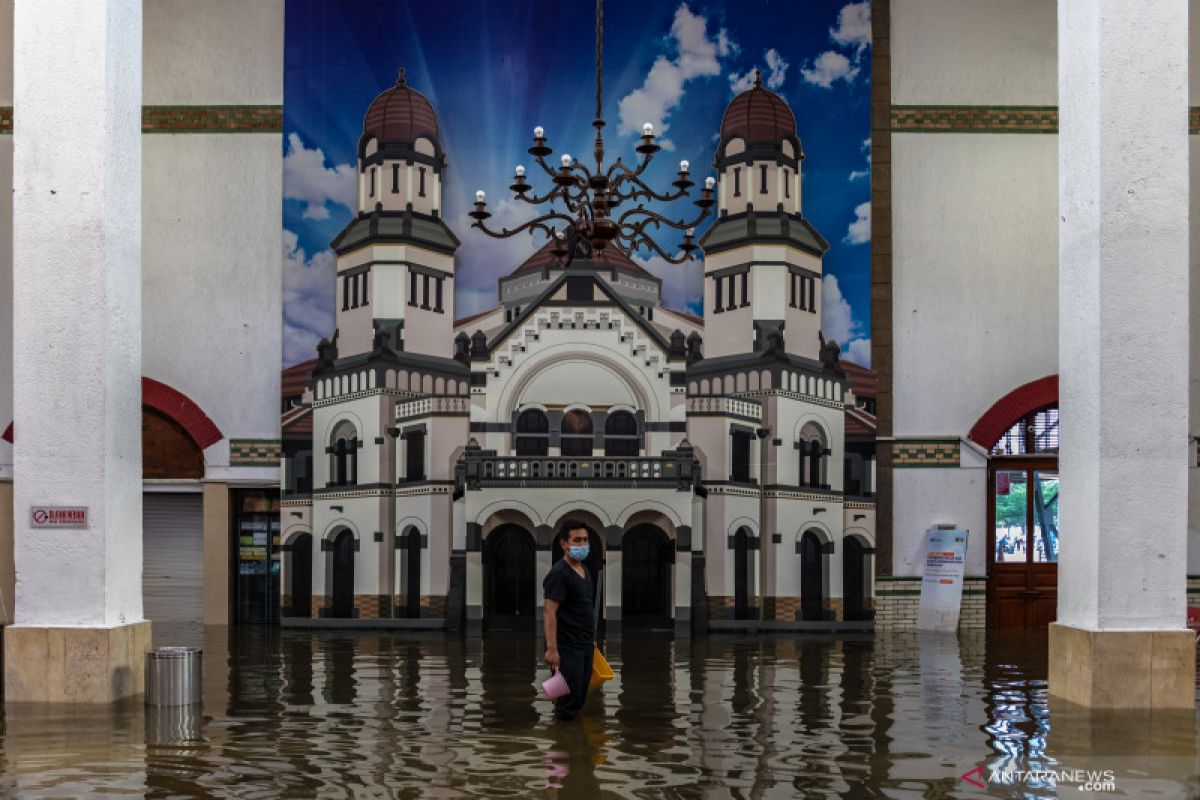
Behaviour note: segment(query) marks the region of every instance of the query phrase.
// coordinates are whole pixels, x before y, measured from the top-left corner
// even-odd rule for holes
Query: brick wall
[[[1200,575],[1189,575],[1187,579],[1187,602],[1189,607],[1200,607]]]
[[[921,579],[916,577],[888,578],[880,576],[876,580],[876,595],[874,601],[876,630],[902,630],[915,628],[920,595]],[[960,629],[983,629],[986,625],[986,578],[969,576],[964,579],[964,586],[959,625]]]

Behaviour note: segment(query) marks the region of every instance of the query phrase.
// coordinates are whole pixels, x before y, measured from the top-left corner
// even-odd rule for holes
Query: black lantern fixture
[[[523,232],[542,231],[555,242],[551,251],[565,266],[574,256],[578,248],[595,256],[614,243],[628,254],[647,247],[672,264],[690,260],[696,248],[693,229],[707,217],[713,205],[714,177],[706,177],[700,197],[693,202],[700,210],[692,220],[674,219],[646,207],[646,202],[671,203],[686,197],[693,186],[688,161],[681,161],[673,189],[657,193],[641,178],[659,149],[651,123],[644,124],[640,144],[635,148],[640,157],[637,166],[626,165],[620,158],[606,167],[604,163],[602,100],[602,0],[596,0],[596,101],[594,154],[595,168],[590,169],[567,154],[560,156],[560,166],[555,168],[546,160],[552,153],[542,126],[534,128],[534,145],[527,150],[553,183],[553,188],[543,195],[537,195],[527,181],[524,166],[516,166],[511,190],[517,199],[536,206],[546,206],[546,212],[512,229],[490,230],[484,222],[492,215],[486,210],[486,193],[477,191],[473,211],[469,212],[473,227],[494,238],[508,238]],[[685,232],[678,256],[667,253],[649,233],[663,226]]]

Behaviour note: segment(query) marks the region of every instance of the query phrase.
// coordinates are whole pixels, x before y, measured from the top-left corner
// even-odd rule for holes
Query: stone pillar
[[[230,578],[231,514],[229,485],[224,482],[205,482],[203,489],[203,625],[228,625],[230,621]]]
[[[1059,82],[1060,287],[1061,531],[1058,621],[1050,629],[1049,692],[1058,699],[1098,708],[1191,708],[1194,704],[1195,637],[1184,628],[1186,608],[1188,420],[1188,43],[1188,0],[1152,0],[1132,6],[1118,0],[1058,2]]]
[[[5,701],[108,702],[143,691],[144,654],[150,645],[150,624],[142,619],[141,410],[141,154],[142,0],[17,0],[14,13],[14,105],[20,120],[15,125],[13,177],[14,389],[15,428],[23,430],[14,447],[14,556],[16,576],[15,623],[5,634]],[[32,527],[31,512],[35,506],[79,506],[88,508],[88,529],[50,530]]]

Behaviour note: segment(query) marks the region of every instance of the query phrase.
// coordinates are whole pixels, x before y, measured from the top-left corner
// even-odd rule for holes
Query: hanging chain
[[[596,48],[596,120],[602,119],[602,31],[603,17],[602,10],[603,0],[597,0],[596,7],[596,28],[595,32]]]

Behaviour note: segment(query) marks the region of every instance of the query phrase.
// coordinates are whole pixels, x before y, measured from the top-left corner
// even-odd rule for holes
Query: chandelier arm
[[[701,209],[699,214],[694,220],[686,221],[681,220],[677,222],[640,205],[623,213],[618,220],[618,225],[644,226],[651,221],[663,224],[677,230],[685,230],[694,228],[708,216],[710,209]],[[642,216],[648,218],[639,222],[626,222],[636,216]]]
[[[671,202],[686,197],[688,193],[686,189],[679,189],[672,193],[664,194],[659,194],[634,174],[622,178],[617,184],[618,188],[617,196],[624,201],[643,197],[662,202]],[[629,181],[636,189],[628,194],[619,193],[619,187]]]
[[[637,236],[629,239],[629,251],[633,252],[644,246],[656,253],[667,262],[673,264],[681,264],[692,259],[691,255],[686,253],[682,253],[678,256],[672,256],[665,251],[650,237],[643,232],[639,232]]]
[[[546,194],[541,196],[529,196],[526,194],[514,194],[515,198],[531,205],[539,205],[553,200],[560,196],[562,192],[562,187],[556,187]]]
[[[543,156],[535,156],[534,160],[544,171],[552,179],[558,176],[558,171],[548,164]]]
[[[512,229],[505,228],[498,230],[489,229],[480,219],[474,222],[471,227],[477,228],[487,235],[499,239],[509,238],[523,232],[527,231],[531,233],[536,230],[541,230],[552,235],[551,229],[546,225],[550,221],[556,219],[563,220],[570,229],[574,229],[575,219],[557,212],[552,212],[530,220]]]

